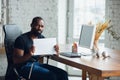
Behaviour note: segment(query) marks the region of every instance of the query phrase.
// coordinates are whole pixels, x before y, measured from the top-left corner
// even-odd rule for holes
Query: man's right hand
[[[29,49],[30,54],[32,55],[30,56],[34,55],[35,50],[35,46],[33,46]]]

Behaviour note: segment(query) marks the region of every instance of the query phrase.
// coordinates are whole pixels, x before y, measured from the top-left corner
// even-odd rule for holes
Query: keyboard
[[[76,57],[81,57],[81,54],[79,53],[65,52],[61,52],[60,55],[73,58]]]

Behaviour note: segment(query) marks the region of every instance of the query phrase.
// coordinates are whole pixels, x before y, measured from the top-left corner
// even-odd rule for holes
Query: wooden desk
[[[52,56],[51,59],[55,60],[68,65],[75,67],[82,70],[82,80],[86,80],[86,73],[89,73],[90,77],[89,75],[90,80],[104,80],[105,77],[118,76],[120,76],[120,51],[117,51],[106,48],[105,48],[101,50],[105,51],[111,56],[107,58],[99,57],[101,58],[98,58],[94,56],[83,56],[80,58],[70,58],[66,57],[59,55],[61,56]]]

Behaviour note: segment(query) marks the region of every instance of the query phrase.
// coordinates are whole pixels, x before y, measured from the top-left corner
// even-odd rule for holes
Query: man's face
[[[37,24],[35,24],[37,25],[32,27],[32,31],[35,36],[37,36],[43,32],[44,28],[44,21],[43,20],[39,20]]]

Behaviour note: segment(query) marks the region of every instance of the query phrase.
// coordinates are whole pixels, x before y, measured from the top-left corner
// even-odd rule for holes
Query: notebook
[[[54,47],[56,44],[56,38],[45,38],[41,39],[35,39],[34,38],[33,43],[35,47],[35,51],[34,55],[51,55],[56,54],[55,49],[54,51]]]

